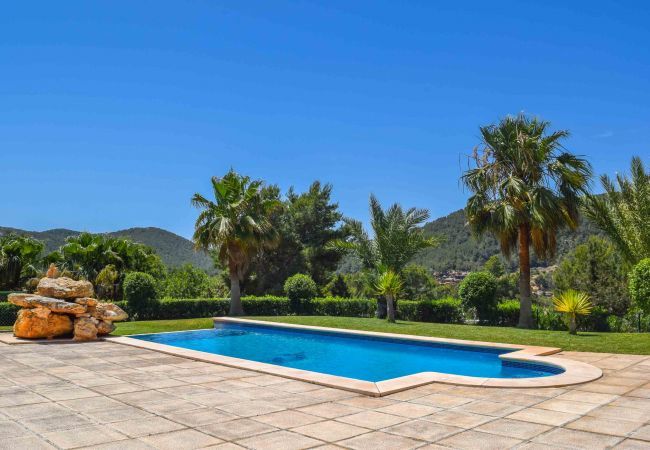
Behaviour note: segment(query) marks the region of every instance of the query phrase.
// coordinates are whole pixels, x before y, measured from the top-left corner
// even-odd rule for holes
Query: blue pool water
[[[138,339],[194,350],[356,379],[375,382],[422,372],[438,372],[469,376],[499,378],[519,378],[542,377],[562,373],[562,369],[552,366],[502,361],[498,356],[515,350],[506,348],[488,349],[470,346],[429,343],[380,337],[369,337],[333,332],[282,328],[251,324],[215,323],[215,329],[131,336]]]

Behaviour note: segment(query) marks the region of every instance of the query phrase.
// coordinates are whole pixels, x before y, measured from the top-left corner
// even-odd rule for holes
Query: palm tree
[[[577,334],[577,315],[587,315],[591,312],[592,306],[589,296],[585,293],[569,289],[554,297],[553,302],[556,311],[567,314],[570,334]]]
[[[616,184],[606,175],[601,176],[601,182],[605,191],[604,195],[588,195],[585,206],[585,215],[606,233],[606,234],[616,246],[629,264],[634,264],[645,258],[650,257],[650,172],[646,172],[641,158],[633,157],[631,164],[631,178],[621,175],[617,175]]]
[[[401,291],[403,286],[403,282],[400,276],[389,268],[381,272],[379,276],[375,287],[378,294],[382,295],[386,298],[387,306],[387,318],[388,322],[395,323],[395,311],[394,304],[395,300]]]
[[[405,211],[399,204],[394,204],[384,211],[375,196],[371,194],[370,199],[371,227],[374,237],[370,237],[360,221],[348,218],[344,219],[349,232],[349,237],[345,240],[338,240],[331,242],[332,246],[354,254],[362,261],[363,268],[376,273],[385,270],[389,270],[398,275],[417,253],[424,249],[435,247],[442,241],[439,237],[426,237],[421,227],[429,217],[428,211],[424,209],[411,208]],[[392,300],[387,299],[387,308],[391,307]],[[368,279],[375,278],[369,275]]]
[[[515,117],[507,117],[498,123],[480,128],[482,139],[482,148],[476,148],[470,160],[474,167],[466,171],[462,177],[463,184],[474,194],[468,199],[466,210],[469,223],[475,233],[480,234],[490,232],[497,237],[503,254],[509,256],[514,249],[518,247],[519,265],[519,287],[521,304],[519,326],[530,329],[533,325],[530,280],[530,248],[531,244],[538,257],[545,259],[555,256],[557,231],[564,226],[574,229],[578,226],[580,198],[587,191],[591,175],[591,167],[587,161],[564,150],[560,142],[570,134],[566,131],[549,132],[549,122],[519,115]]]
[[[269,219],[272,210],[279,206],[279,201],[263,194],[262,181],[258,180],[251,181],[250,177],[240,175],[231,170],[222,178],[212,177],[211,181],[213,190],[214,202],[197,193],[192,198],[191,203],[200,210],[195,226],[193,240],[197,248],[215,253],[222,264],[228,268],[231,285],[230,315],[244,315],[243,307],[241,302],[240,283],[251,259],[263,248],[271,248],[276,244],[277,234]]]
[[[0,288],[5,289],[14,289],[20,286],[22,280],[30,276],[34,276],[38,271],[36,267],[39,260],[39,256],[44,247],[43,243],[29,236],[22,236],[12,233],[0,237]]]

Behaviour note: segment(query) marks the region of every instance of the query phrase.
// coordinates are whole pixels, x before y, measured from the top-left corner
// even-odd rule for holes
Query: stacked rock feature
[[[8,301],[23,308],[18,313],[17,319],[14,325],[14,336],[21,338],[46,338],[50,339],[58,336],[73,335],[75,340],[82,341],[97,339],[97,335],[105,335],[111,333],[115,328],[113,322],[126,320],[128,316],[122,309],[111,303],[102,303],[93,297],[93,285],[87,281],[78,281],[65,277],[60,277],[57,269],[51,265],[46,277],[41,279],[34,294],[9,294]]]

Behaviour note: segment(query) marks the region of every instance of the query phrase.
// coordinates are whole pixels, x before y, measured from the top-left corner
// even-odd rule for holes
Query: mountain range
[[[428,223],[423,227],[427,235],[440,235],[444,237],[444,241],[438,248],[425,250],[416,257],[414,261],[436,271],[477,269],[491,256],[499,253],[498,243],[493,237],[488,235],[478,238],[473,237],[467,225],[464,210],[459,210]],[[195,251],[190,240],[163,229],[152,227],[138,227],[106,233],[111,236],[126,237],[154,248],[169,267],[176,267],[188,262],[210,272],[214,272],[214,266],[210,257],[204,253]],[[45,242],[45,254],[57,249],[65,242],[66,237],[79,234],[79,231],[64,229],[54,229],[40,232],[0,227],[0,235],[12,232],[28,235]],[[558,236],[557,259],[591,236],[601,234],[592,224],[584,221],[576,231],[562,230]],[[534,266],[544,266],[555,261],[537,261],[533,256],[531,263]],[[516,257],[510,261],[511,268],[515,269]],[[351,265],[347,257],[342,264]]]

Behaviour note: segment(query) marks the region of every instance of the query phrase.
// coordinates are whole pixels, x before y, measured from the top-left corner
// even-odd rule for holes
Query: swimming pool
[[[555,365],[533,362],[523,362],[499,358],[504,354],[519,351],[520,347],[487,347],[433,342],[327,330],[320,330],[253,323],[223,321],[215,323],[214,329],[131,336],[136,339],[144,341],[262,363],[375,383],[425,372],[435,372],[454,375],[495,379],[514,379],[548,377],[564,373],[564,369]]]

